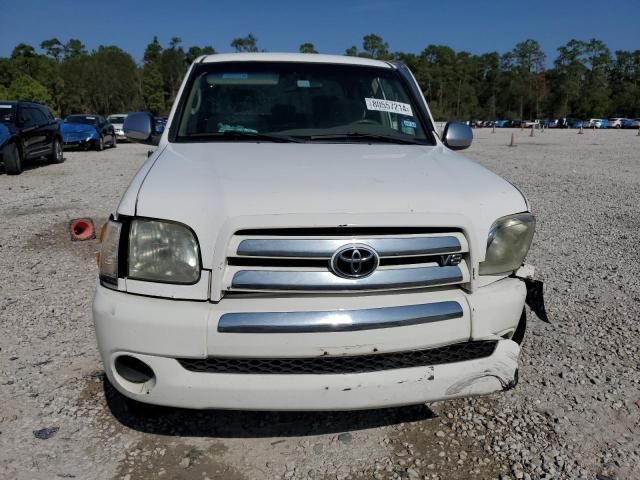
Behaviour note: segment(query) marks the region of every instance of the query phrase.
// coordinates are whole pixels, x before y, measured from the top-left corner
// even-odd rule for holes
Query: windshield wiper
[[[304,140],[289,136],[285,136],[246,131],[240,131],[228,130],[223,132],[191,134],[187,137],[211,138],[230,139],[249,139],[266,141],[280,143],[302,143]]]
[[[352,139],[373,140],[388,143],[424,145],[424,143],[414,139],[397,137],[393,136],[376,134],[353,132],[347,132],[345,133],[341,133],[317,135],[313,135],[308,138],[311,140],[329,140]]]

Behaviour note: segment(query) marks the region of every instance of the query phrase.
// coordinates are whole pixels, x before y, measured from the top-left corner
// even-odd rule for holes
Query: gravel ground
[[[537,266],[538,277],[544,280],[551,325],[529,318],[529,330],[521,359],[520,384],[512,391],[487,397],[399,409],[352,413],[265,413],[194,411],[127,406],[104,382],[89,310],[96,276],[95,257],[97,241],[70,242],[67,225],[72,218],[89,216],[99,226],[113,209],[132,175],[146,158],[147,147],[125,144],[103,152],[68,152],[62,165],[35,165],[16,178],[0,173],[0,325],[0,479],[43,479],[61,478],[134,480],[151,478],[222,479],[286,478],[299,479],[399,478],[404,479],[533,478],[640,479],[640,283],[638,279],[639,252],[640,140],[633,131],[548,131],[531,136],[515,129],[517,147],[508,147],[511,130],[476,130],[476,140],[467,155],[518,185],[527,194],[539,222],[529,262]]]

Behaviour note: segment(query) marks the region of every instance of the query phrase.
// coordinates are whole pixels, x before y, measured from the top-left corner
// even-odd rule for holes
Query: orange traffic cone
[[[535,136],[534,133],[534,127],[532,126],[531,128],[530,137],[534,137]]]
[[[490,133],[495,134],[496,132],[495,125],[493,125],[492,132]]]
[[[639,127],[638,132],[636,136],[640,137],[640,129]]]
[[[510,147],[514,147],[516,146],[515,139],[515,134],[513,133],[512,132],[511,137],[510,143],[509,145]]]
[[[578,134],[584,134],[583,128],[582,124],[581,124]]]

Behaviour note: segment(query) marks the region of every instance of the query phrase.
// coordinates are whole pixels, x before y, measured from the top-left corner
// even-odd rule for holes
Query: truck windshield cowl
[[[347,143],[387,143],[433,145],[431,136],[426,134],[428,122],[399,72],[393,68],[321,63],[265,62],[202,63],[195,67],[185,88],[179,107],[176,123],[171,139],[178,142],[253,141]]]

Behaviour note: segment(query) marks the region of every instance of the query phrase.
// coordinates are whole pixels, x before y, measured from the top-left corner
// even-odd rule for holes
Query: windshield
[[[84,124],[95,125],[94,126],[98,124],[98,120],[96,116],[76,115],[71,115],[65,118],[65,123],[80,123]]]
[[[107,119],[110,123],[115,124],[123,124],[125,120],[126,116],[109,116]]]
[[[0,122],[6,123],[10,123],[12,121],[13,105],[9,104],[0,104]]]
[[[176,141],[227,141],[268,140],[269,136],[299,141],[364,142],[371,143],[386,142],[430,144],[413,98],[396,69],[389,68],[334,64],[279,62],[204,63],[197,67],[186,89],[186,101],[182,107],[182,115],[177,124]]]

